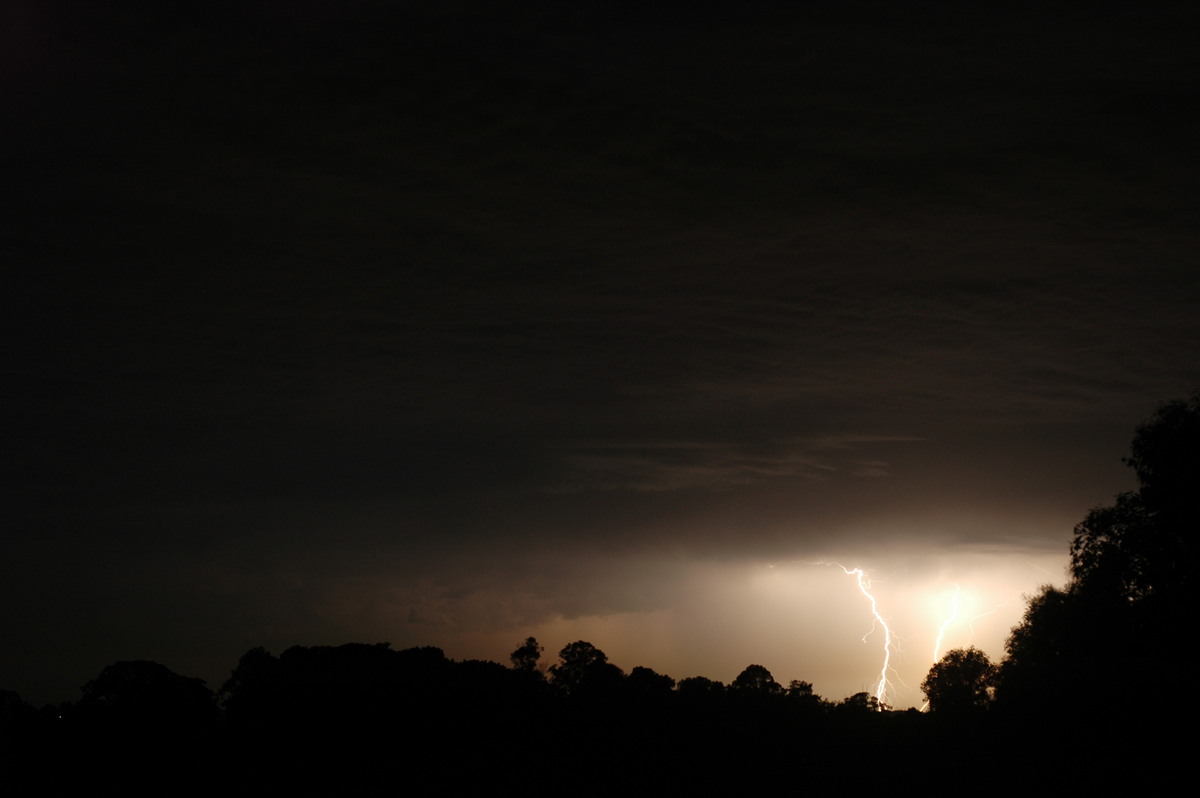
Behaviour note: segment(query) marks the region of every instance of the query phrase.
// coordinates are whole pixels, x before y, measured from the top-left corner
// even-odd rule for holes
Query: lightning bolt
[[[935,664],[938,660],[946,630],[957,619],[959,612],[959,596],[962,588],[957,584],[954,584],[954,592],[951,598],[951,611],[949,615],[942,624],[938,632],[933,650],[932,660]]]
[[[954,592],[951,598],[951,613],[941,625],[933,650],[932,661],[935,665],[938,661],[946,630],[958,617],[960,611],[959,598],[961,591],[961,585],[954,584]],[[966,620],[969,632],[968,638],[965,645],[971,645],[975,631],[974,626],[975,621],[992,614],[1011,602],[1006,601],[996,605],[989,610],[972,616]],[[930,703],[926,700],[920,708],[921,713],[927,711]]]
[[[884,656],[874,694],[881,711],[885,708],[889,687],[888,676],[892,652],[894,647],[892,633],[885,619],[879,610],[876,599],[871,592],[871,585],[870,580],[861,568],[849,569],[839,563],[821,563],[819,564],[838,566],[845,574],[855,577],[857,585],[860,591],[868,600],[874,620],[871,630],[864,634],[862,639],[865,644],[869,635],[875,631],[876,625],[884,630]]]
[[[975,631],[974,626],[975,621],[992,614],[996,612],[1007,605],[1011,602],[1007,600],[996,605],[991,609],[985,612],[980,613],[973,616],[967,621],[968,627],[970,633],[966,645],[971,645]]]
[[[861,638],[865,644],[869,636],[879,629],[883,629],[883,659],[874,688],[874,695],[881,711],[889,708],[887,700],[890,693],[897,689],[908,689],[902,680],[893,681],[891,663],[894,654],[902,654],[898,639],[889,626],[887,620],[880,611],[877,599],[872,592],[871,580],[862,568],[849,568],[836,561],[811,561],[805,564],[829,567],[835,566],[849,576],[855,577],[857,587],[869,603],[873,620],[872,628]],[[1005,601],[984,612],[973,615],[964,620],[964,602],[961,584],[954,583],[948,613],[938,628],[931,656],[932,663],[937,664],[951,627],[958,623],[968,624],[970,637],[974,636],[974,622],[991,614],[1010,603]],[[920,707],[920,711],[928,710],[928,701]]]
[[[951,606],[950,613],[942,623],[937,634],[932,654],[932,662],[936,664],[938,661],[947,628],[958,618],[959,612],[959,598],[961,591],[961,586],[955,583],[954,585],[954,591],[951,597]],[[929,703],[927,699],[921,706],[919,711],[924,712],[928,711]]]

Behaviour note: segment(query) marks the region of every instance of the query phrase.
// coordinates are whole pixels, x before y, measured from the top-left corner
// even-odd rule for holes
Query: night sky
[[[835,563],[867,570],[899,642],[892,704],[913,706],[957,584],[962,612],[944,641],[1002,655],[1004,638],[1038,584],[1063,581],[1072,525],[1135,481],[1121,462],[1136,426],[1160,404],[1200,389],[1199,60],[1193,4],[1130,10],[1125,3],[1078,4],[819,2],[756,5],[474,2],[205,2],[189,13],[151,2],[75,3],[26,1],[1,11],[4,327],[3,525],[0,542],[0,685],[33,702],[75,700],[81,685],[115,660],[152,659],[218,687],[247,648],[363,642],[441,646],[449,657],[502,660],[529,634],[553,652],[582,637],[622,666],[729,681],[752,661],[835,700],[875,686],[883,649],[865,597]]]

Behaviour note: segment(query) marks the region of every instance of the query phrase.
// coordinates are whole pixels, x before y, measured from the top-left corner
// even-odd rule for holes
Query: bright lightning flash
[[[869,602],[873,621],[872,627],[862,638],[863,642],[879,628],[883,631],[883,659],[873,693],[881,709],[887,708],[889,696],[898,690],[908,689],[902,680],[889,678],[895,673],[892,669],[893,654],[901,655],[898,640],[881,612],[876,598],[872,591],[871,580],[862,568],[849,568],[836,561],[807,562],[808,565],[835,566],[841,569],[846,575],[855,577],[858,589]],[[936,664],[944,653],[943,648],[947,645],[953,629],[965,626],[968,632],[966,645],[970,645],[975,633],[975,622],[996,612],[1011,602],[1004,601],[982,612],[978,611],[978,596],[970,590],[964,591],[960,584],[952,583],[953,591],[950,595],[948,612],[936,614],[938,627],[931,655],[931,663]],[[929,707],[926,701],[920,711],[924,711]]]
[[[879,611],[876,599],[870,591],[871,585],[870,581],[861,568],[849,569],[839,563],[821,563],[828,565],[835,565],[840,568],[848,575],[855,576],[859,590],[869,601],[875,624],[882,628],[884,633],[884,657],[874,695],[882,709],[885,705],[889,687],[888,675],[893,647],[892,634],[886,620]],[[871,632],[869,632],[863,636],[864,643]]]
[[[933,650],[932,660],[935,664],[938,661],[945,634],[947,629],[958,617],[960,611],[959,602],[959,597],[961,592],[961,588],[958,584],[954,584],[954,592],[951,598],[951,612],[941,625],[938,632]]]
[[[951,597],[951,611],[941,625],[934,646],[932,656],[932,664],[938,663],[947,629],[959,618],[962,609],[960,605],[961,585],[954,584],[954,591]],[[970,632],[966,645],[970,645],[974,635],[974,622],[979,619],[995,612],[1009,603],[1005,601],[984,612],[973,615],[965,621]],[[928,710],[929,704],[927,699],[920,708],[923,713]]]
[[[938,662],[946,631],[951,624],[958,618],[960,611],[959,600],[961,592],[961,586],[954,583],[954,591],[951,597],[951,607],[950,612],[939,628],[932,654],[932,662],[936,664]],[[920,708],[921,713],[928,711],[930,701],[926,700]]]

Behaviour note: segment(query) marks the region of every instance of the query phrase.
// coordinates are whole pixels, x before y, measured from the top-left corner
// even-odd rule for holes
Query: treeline
[[[130,661],[111,664],[85,686],[79,702],[35,710],[8,692],[4,698],[4,746],[11,759],[7,769],[28,785],[65,788],[85,773],[91,786],[147,787],[186,772],[189,788],[234,792],[281,788],[322,793],[385,788],[411,778],[451,794],[482,787],[512,787],[532,778],[578,778],[578,791],[660,788],[667,791],[691,783],[771,780],[798,743],[836,760],[877,735],[879,747],[899,723],[920,721],[915,712],[885,718],[873,697],[864,692],[835,703],[821,699],[806,681],[783,686],[762,665],[750,665],[728,685],[700,676],[679,680],[640,666],[626,673],[590,642],[578,641],[563,648],[547,668],[538,641],[529,637],[513,652],[510,665],[478,660],[455,661],[435,647],[394,650],[386,643],[291,648],[276,656],[260,648],[247,652],[218,692],[152,661]]]
[[[1074,531],[1069,582],[1033,596],[998,665],[976,649],[954,650],[933,666],[922,685],[931,712],[892,712],[864,692],[835,702],[821,698],[802,680],[783,686],[762,665],[750,664],[729,685],[699,676],[679,680],[640,666],[626,673],[590,642],[572,642],[548,665],[534,637],[517,645],[508,663],[451,660],[435,647],[394,650],[386,643],[292,648],[276,656],[260,648],[246,652],[219,691],[150,661],[116,662],[87,684],[78,702],[35,710],[12,692],[0,692],[0,769],[11,794],[57,794],[79,789],[183,794],[360,794],[400,790],[419,794],[526,793],[548,788],[586,795],[802,789],[864,790],[887,786],[928,790],[985,778],[990,792],[1175,787],[1190,748],[1191,599],[1200,509],[1200,396],[1164,405],[1137,433],[1127,462],[1137,473],[1140,488],[1090,512]]]

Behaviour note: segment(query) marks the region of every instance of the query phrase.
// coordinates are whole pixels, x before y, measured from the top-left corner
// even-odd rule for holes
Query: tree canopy
[[[534,637],[530,636],[515,650],[510,655],[510,661],[514,670],[531,672],[535,671],[542,652],[544,649]]]
[[[1191,565],[1198,551],[1197,536],[1200,526],[1200,393],[1185,401],[1170,402],[1160,406],[1153,417],[1137,429],[1126,464],[1133,468],[1140,484],[1137,491],[1120,494],[1112,506],[1094,508],[1075,529],[1071,550],[1071,575],[1076,588],[1100,598],[1133,603],[1149,600],[1164,607],[1189,594],[1194,581]]]
[[[734,679],[729,688],[737,694],[750,695],[765,695],[774,696],[783,694],[783,688],[774,678],[769,670],[762,665],[750,664]]]
[[[590,643],[580,640],[569,644],[559,651],[560,663],[551,666],[549,670],[553,684],[568,694],[586,694],[606,691],[613,686],[624,676],[622,670],[609,662],[606,654]]]
[[[1075,529],[1070,549],[1070,581],[1063,589],[1047,586],[1031,599],[1022,622],[1011,631],[997,681],[997,706],[1027,711],[1135,715],[1144,714],[1153,703],[1141,700],[1138,689],[1112,690],[1114,684],[1130,684],[1142,688],[1155,683],[1164,672],[1184,672],[1187,663],[1175,640],[1178,629],[1186,627],[1194,578],[1191,567],[1197,552],[1197,534],[1200,530],[1200,397],[1199,393],[1186,400],[1164,403],[1134,434],[1130,456],[1123,461],[1136,472],[1139,489],[1118,495],[1112,505],[1093,508]]]
[[[991,702],[994,686],[996,667],[984,652],[974,647],[952,649],[933,665],[920,686],[928,699],[930,712],[952,714],[966,714],[985,710]]]

